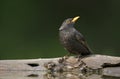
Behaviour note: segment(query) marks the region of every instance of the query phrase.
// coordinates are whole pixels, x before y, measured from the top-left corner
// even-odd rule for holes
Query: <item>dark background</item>
[[[66,18],[73,17],[80,15],[82,17],[76,22],[75,26],[85,37],[88,42],[89,45],[96,55],[97,54],[102,54],[120,56],[120,4],[120,0],[1,0],[0,3],[0,59],[20,59],[25,58],[23,59],[30,58],[53,57],[57,57],[66,55],[67,53],[60,44],[58,38],[59,40],[58,34],[58,30],[61,24]]]

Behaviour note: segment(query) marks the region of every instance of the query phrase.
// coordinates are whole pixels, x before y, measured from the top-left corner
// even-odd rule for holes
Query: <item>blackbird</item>
[[[84,36],[74,28],[74,25],[78,18],[80,18],[78,15],[77,17],[71,18],[69,18],[64,21],[59,29],[59,33],[60,41],[61,43],[64,47],[69,53],[70,54],[75,54],[81,56],[86,56],[92,54],[92,53],[89,47],[88,46],[86,41],[85,40]]]

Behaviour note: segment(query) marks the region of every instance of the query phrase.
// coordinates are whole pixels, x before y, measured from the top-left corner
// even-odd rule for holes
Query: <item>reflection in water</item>
[[[97,72],[98,73],[89,73],[91,72],[84,74],[80,73],[76,72],[78,73],[74,72],[61,72],[63,73],[56,72],[50,73],[49,71],[48,73],[45,71],[0,71],[0,79],[33,79],[31,78],[38,79],[120,79],[120,77],[116,77],[104,76],[101,74]]]
[[[47,73],[44,77],[44,79],[101,79],[101,75],[97,74],[85,74],[72,72],[67,72],[59,73],[55,72],[53,73]]]
[[[102,76],[102,79],[120,79],[120,77],[116,77],[106,76]]]

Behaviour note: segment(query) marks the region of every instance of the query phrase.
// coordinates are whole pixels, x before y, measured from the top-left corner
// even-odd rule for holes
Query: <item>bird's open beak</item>
[[[81,16],[76,16],[76,18],[75,16],[71,22],[73,22],[73,23],[77,21],[80,17]]]

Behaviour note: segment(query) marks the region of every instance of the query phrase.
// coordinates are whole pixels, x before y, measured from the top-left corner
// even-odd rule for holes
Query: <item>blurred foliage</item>
[[[75,0],[71,1],[65,0],[17,0],[1,0],[0,3],[0,59],[10,59],[29,58],[33,58],[50,57],[54,57],[63,56],[67,54],[67,50],[66,52],[63,47],[60,45],[59,40],[58,33],[58,29],[63,21],[67,18],[72,17],[79,15],[81,16],[81,20],[80,18],[75,25],[75,26],[85,37],[94,53],[99,54],[103,54],[120,56],[120,45],[119,47],[120,41],[120,33],[119,28],[120,30],[120,24],[119,20],[120,16],[120,1],[118,0]]]

